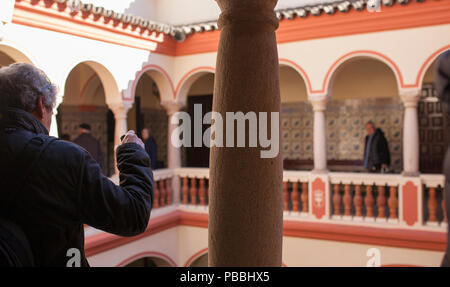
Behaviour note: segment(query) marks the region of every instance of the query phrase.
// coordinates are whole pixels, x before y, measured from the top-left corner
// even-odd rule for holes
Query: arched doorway
[[[419,170],[423,173],[442,173],[444,156],[450,143],[450,115],[444,112],[441,100],[438,97],[435,87],[435,60],[428,68],[423,77],[421,98],[418,107],[419,129]]]
[[[107,176],[114,174],[114,144],[115,120],[113,112],[109,109],[106,103],[105,91],[105,87],[100,76],[92,64],[86,63],[80,63],[72,70],[67,78],[65,85],[63,102],[58,108],[57,118],[59,135],[65,139],[73,141],[79,136],[79,125],[85,123],[91,125],[91,135],[99,141],[103,159],[99,163],[102,168],[102,172]]]
[[[172,267],[172,265],[164,259],[156,257],[143,257],[125,265],[124,267]]]
[[[390,167],[392,172],[401,172],[403,168],[402,164],[402,153],[403,105],[398,95],[398,88],[396,76],[390,66],[380,60],[367,56],[357,56],[343,62],[334,72],[331,79],[329,90],[331,99],[327,106],[326,117],[327,122],[328,168],[333,171],[364,171],[363,164],[365,138],[366,134],[365,125],[368,121],[374,122],[377,128],[381,129],[388,141],[391,158],[391,163]]]
[[[167,154],[168,132],[168,117],[165,109],[161,104],[161,95],[160,90],[151,73],[156,71],[148,71],[150,72],[143,73],[139,79],[135,88],[135,94],[133,106],[128,113],[127,122],[128,120],[128,129],[135,130],[140,137],[141,135],[141,131],[145,128],[149,129],[152,137],[153,137],[157,146],[157,168],[167,168]]]
[[[282,149],[284,164],[284,168],[290,170],[311,170],[313,163],[313,115],[311,106],[308,102],[308,96],[305,82],[301,75],[293,68],[289,66],[280,64],[280,85],[281,107]]]
[[[188,167],[209,167],[209,157],[210,149],[204,145],[202,140],[201,146],[195,146],[194,138],[195,132],[195,109],[196,105],[201,105],[201,120],[203,123],[203,118],[207,113],[212,111],[212,107],[214,84],[214,74],[210,72],[202,72],[191,77],[197,77],[192,83],[187,93],[186,110],[190,116],[191,120],[191,147],[187,147],[183,148],[182,157],[182,165]],[[206,130],[209,126],[202,124],[201,134],[203,135]]]

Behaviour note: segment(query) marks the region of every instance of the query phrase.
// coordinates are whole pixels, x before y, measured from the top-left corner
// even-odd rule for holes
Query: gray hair
[[[30,64],[24,63],[15,63],[6,67],[0,68],[0,97],[2,97],[7,106],[21,109],[30,112],[35,111],[38,98],[41,97],[44,106],[48,111],[55,107],[57,88],[51,82],[43,71]]]
[[[375,123],[371,120],[369,120],[366,124],[366,125],[370,125],[375,129],[376,128]]]

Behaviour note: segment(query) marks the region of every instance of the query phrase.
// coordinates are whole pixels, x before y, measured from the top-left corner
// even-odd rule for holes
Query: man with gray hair
[[[150,217],[153,195],[153,177],[149,159],[142,142],[133,131],[128,131],[117,150],[117,163],[120,174],[120,187],[102,175],[100,167],[86,150],[72,143],[48,136],[55,102],[56,89],[43,72],[29,64],[18,63],[0,69],[0,172],[1,176],[0,189],[0,265],[16,266],[25,265],[50,266],[89,266],[84,253],[84,224],[121,236],[134,236],[145,231]],[[79,262],[74,262],[70,256],[74,250],[78,250],[80,257]]]

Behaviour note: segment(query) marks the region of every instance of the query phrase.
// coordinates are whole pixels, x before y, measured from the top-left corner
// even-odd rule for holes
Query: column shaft
[[[262,148],[258,142],[258,147],[249,147],[249,132],[247,128],[246,133],[246,147],[236,147],[236,135],[234,147],[212,147],[210,157],[209,249],[209,266],[281,266],[282,236],[282,176],[283,172],[281,153],[274,158],[261,158]],[[279,70],[275,31],[278,21],[273,10],[277,1],[243,0],[217,0],[222,12],[219,21],[221,32],[217,59],[213,110],[221,114],[225,124],[226,112],[254,112],[261,121],[260,112],[268,112],[268,127],[271,127],[271,112],[280,112],[279,78]],[[279,124],[277,129],[265,131],[269,134],[280,133]],[[227,136],[224,131],[224,143]]]
[[[310,97],[310,101],[313,106],[314,116],[314,130],[313,132],[314,148],[313,152],[314,156],[314,172],[327,172],[327,146],[326,123],[326,119],[325,114],[328,98],[326,95],[321,95],[319,96],[314,96]]]
[[[417,108],[420,97],[420,91],[416,90],[412,91],[403,91],[400,95],[405,107],[404,116],[403,141],[403,151],[404,175],[415,176],[419,174],[419,133],[418,116],[418,112]]]

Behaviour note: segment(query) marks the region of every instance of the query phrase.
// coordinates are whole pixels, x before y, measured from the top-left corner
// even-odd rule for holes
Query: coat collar
[[[38,134],[43,134],[48,135],[49,133],[42,123],[37,120],[34,116],[27,112],[23,110],[15,108],[8,108],[6,114],[6,118],[5,125],[6,129],[11,129],[9,128],[26,130]]]

